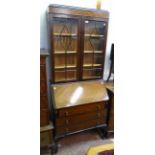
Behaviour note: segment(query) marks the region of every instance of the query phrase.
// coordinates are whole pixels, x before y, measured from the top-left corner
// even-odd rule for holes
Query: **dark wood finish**
[[[107,117],[109,105],[107,101],[109,100],[103,81],[103,72],[105,55],[106,47],[107,33],[109,14],[108,12],[103,10],[89,9],[65,6],[55,5],[50,5],[48,8],[48,17],[49,44],[51,56],[51,70],[52,74],[51,78],[52,90],[54,113],[54,124],[55,128],[54,132],[54,136],[56,140],[61,137],[86,130],[91,129],[100,129],[103,137],[104,138],[107,126]],[[44,85],[41,85],[44,93],[45,88],[46,89]],[[41,79],[44,80],[44,76],[41,76]],[[91,80],[87,84],[86,80]],[[43,70],[40,71],[43,73]],[[55,84],[60,83],[62,84]]]
[[[107,109],[106,107],[103,111],[102,107],[100,110],[100,107],[95,110],[94,109],[88,110],[84,112],[83,109],[86,109],[86,108],[89,109],[89,106],[88,108],[86,104],[82,110],[81,108],[81,110],[83,113],[74,113],[74,110],[69,113],[70,114],[74,114],[73,115],[59,116],[57,117],[56,122],[56,135],[58,136],[65,135],[69,133],[76,132],[76,131],[88,129],[99,125],[106,124]],[[65,109],[64,112],[66,114],[68,114]],[[76,111],[79,112],[81,112],[80,111]],[[76,106],[75,108],[77,108]]]
[[[58,119],[56,121],[56,126],[62,126],[72,124],[70,125],[75,124],[76,126],[77,122],[79,124],[84,121],[90,121],[94,119],[102,118],[106,118],[105,111],[99,111],[95,112],[88,113],[84,114],[86,113],[79,115],[71,116],[60,118],[59,116]]]
[[[50,5],[48,9],[48,13],[52,13],[57,14],[57,13],[62,14],[70,15],[70,14],[78,16],[83,16],[96,17],[105,18],[109,18],[109,14],[108,11],[100,10],[84,8],[73,7],[58,5]]]
[[[51,153],[51,155],[53,155],[55,151],[55,144],[53,130],[54,128],[52,123],[51,121],[48,125],[41,127],[40,128],[40,142],[41,152],[43,151],[41,150],[46,150],[50,149]]]
[[[106,125],[108,109],[108,98],[105,86],[104,85],[103,81],[99,80],[98,81],[76,82],[72,83],[56,84],[52,86],[53,94],[55,105],[55,114],[56,112],[55,119],[55,134],[56,138],[59,138],[67,135],[86,130],[95,128],[99,128],[106,129]],[[93,94],[92,98],[88,97]]]
[[[45,149],[50,149],[51,153],[51,155],[53,155],[56,149],[56,147],[53,136],[53,130],[54,128],[52,122],[49,121],[49,115],[48,102],[47,85],[46,67],[46,59],[49,54],[47,50],[41,50],[40,57],[40,148],[42,151],[45,147]]]
[[[109,114],[108,127],[108,131],[110,132],[114,132],[114,93],[109,90],[108,91],[110,98],[109,103],[110,101],[110,110]]]
[[[88,129],[102,124],[105,123],[105,119],[103,118],[96,118],[98,119],[93,119],[89,121],[84,122],[83,120],[82,123],[80,123],[73,125],[68,125],[60,127],[57,128],[57,132],[56,134],[60,136],[63,135],[65,135],[69,133],[78,131]]]
[[[44,95],[40,96],[40,108],[43,109],[47,108],[48,103],[47,99],[47,95],[43,96]]]
[[[41,132],[40,135],[40,141],[41,147],[47,146],[52,143],[53,136],[51,135],[53,135],[52,130],[47,130],[49,131]]]
[[[43,126],[50,124],[49,123],[49,118],[48,109],[40,109],[40,125]]]
[[[69,116],[83,114],[91,112],[97,112],[101,110],[102,112],[105,108],[106,110],[106,102],[100,102],[102,103],[97,103],[91,104],[93,103],[89,104],[85,104],[80,106],[75,106],[68,108],[58,109],[57,111],[57,115],[60,117]]]
[[[49,43],[51,55],[52,69],[52,83],[60,83],[85,80],[99,79],[103,79],[103,73],[105,54],[107,36],[107,32],[109,13],[103,10],[89,9],[73,7],[56,5],[50,5],[48,9],[48,16],[49,38]],[[68,50],[66,44],[62,44],[67,48],[62,50],[60,44],[62,40],[68,40],[70,37],[72,41],[70,44],[74,43],[77,45],[70,45],[76,48],[72,51]],[[92,30],[87,34],[85,34],[85,23],[89,22],[94,21],[94,24],[92,24],[93,29],[99,29],[96,31]],[[92,54],[91,51],[85,51],[84,47],[86,43],[85,40],[87,38],[92,38],[90,42],[90,39],[87,46],[91,46]],[[67,24],[72,21],[76,21],[72,26],[72,28],[67,27],[64,21],[68,20]],[[102,25],[104,28],[104,34],[100,32],[98,34],[97,31],[101,31]],[[56,27],[57,20],[63,21],[62,23],[60,22]],[[96,37],[94,45],[91,44]],[[99,64],[95,61],[99,61],[100,58],[101,62]],[[100,23],[101,25],[96,27],[96,24]],[[84,58],[86,58],[87,64],[85,64]],[[100,47],[100,51],[95,51]],[[92,62],[88,63],[92,58]],[[105,24],[104,27],[101,23]],[[77,27],[77,31],[72,30],[74,29],[76,30]],[[70,33],[67,33],[69,29]],[[101,43],[102,39],[104,41]],[[98,53],[102,51],[102,53]],[[64,54],[63,51],[64,50]]]
[[[108,135],[109,137],[114,135],[114,83],[106,83],[106,86],[110,100],[108,101],[109,103],[108,117],[107,118],[108,129],[107,132],[108,130]]]
[[[49,118],[48,105],[47,90],[46,72],[46,57],[45,55],[41,55],[40,58],[40,126],[48,125],[49,123]]]

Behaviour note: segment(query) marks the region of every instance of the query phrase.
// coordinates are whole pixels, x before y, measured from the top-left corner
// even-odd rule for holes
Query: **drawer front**
[[[75,116],[70,116],[62,118],[57,118],[56,120],[56,124],[57,128],[59,126],[74,125],[82,123],[85,123],[86,121],[90,121],[94,119],[97,119],[104,118],[104,123],[106,120],[106,110],[102,111],[94,112],[83,114],[82,114]]]
[[[40,96],[40,108],[44,109],[42,108],[48,108],[48,99],[46,95],[42,96]]]
[[[40,80],[45,80],[46,78],[46,72],[45,65],[41,65],[40,68]]]
[[[47,92],[46,81],[44,80],[40,80],[40,91],[41,95],[48,93]]]
[[[40,56],[40,64],[43,65],[45,64],[45,61],[46,57],[44,56]]]
[[[75,132],[86,129],[90,128],[95,127],[98,125],[104,124],[104,118],[99,118],[101,119],[97,119],[89,121],[85,121],[84,123],[76,125],[72,125],[64,126],[57,127],[56,132],[57,135],[63,135],[68,133]]]
[[[65,117],[79,114],[82,114],[90,112],[96,112],[102,110],[104,110],[106,107],[106,103],[108,102],[102,102],[100,103],[94,103],[82,105],[68,108],[61,109],[57,110],[57,113],[58,117],[62,117],[67,116]]]
[[[40,126],[48,125],[49,124],[49,120],[48,122],[49,118],[48,120],[49,114],[48,113],[48,109],[40,109]]]
[[[47,146],[51,144],[53,140],[52,139],[53,135],[52,137],[52,130],[48,131],[42,132],[40,134],[40,146],[42,147]]]

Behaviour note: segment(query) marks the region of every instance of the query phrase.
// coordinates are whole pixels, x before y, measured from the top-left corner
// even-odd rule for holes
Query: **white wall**
[[[47,33],[46,13],[47,8],[49,4],[57,4],[66,5],[82,7],[89,8],[95,8],[96,6],[96,0],[58,0],[60,1],[52,0],[41,0],[40,7],[41,12],[40,13],[40,48],[44,48],[46,49],[48,48]],[[113,8],[114,4],[113,0],[103,0],[101,8],[105,10],[108,10],[110,13],[109,27],[108,32],[107,48],[106,51],[105,65],[104,74],[104,79],[108,78],[107,77],[109,64],[109,55],[110,51],[111,43],[114,43],[114,27],[113,29],[114,22],[113,18],[114,14],[114,10]]]

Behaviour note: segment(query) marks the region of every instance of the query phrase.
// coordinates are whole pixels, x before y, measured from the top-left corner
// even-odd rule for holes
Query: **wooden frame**
[[[103,79],[103,73],[104,65],[105,53],[107,37],[107,31],[109,14],[107,11],[92,9],[78,8],[65,6],[55,5],[50,5],[48,9],[48,17],[49,37],[49,42],[51,57],[52,74],[52,78],[51,83],[60,83],[78,81],[92,80],[99,79]],[[75,69],[76,75],[76,79],[75,77],[70,79],[71,80],[66,79],[68,78],[66,74],[69,74],[69,68],[73,67],[75,67],[75,66],[70,66],[68,67],[66,64],[66,59],[68,59],[68,56],[66,56],[66,51],[64,55],[65,63],[64,69],[61,73],[61,71],[58,71],[57,73],[66,78],[59,79],[61,80],[59,81],[55,79],[56,75],[56,69],[63,69],[61,65],[60,68],[55,68],[55,61],[56,57],[54,53],[54,34],[53,30],[54,24],[54,18],[64,19],[72,19],[77,20],[77,40],[75,41],[77,45],[76,54],[77,54],[76,59],[75,57],[77,63],[76,68],[73,68],[74,70],[71,71],[71,75],[74,76],[74,71]],[[102,63],[100,67],[100,75],[97,77],[90,75],[91,77],[89,78],[83,78],[83,71],[84,65],[83,67],[84,57],[84,33],[85,29],[84,28],[85,24],[85,20],[88,20],[98,22],[104,22],[106,23],[105,30],[105,34],[103,42],[103,47],[101,51],[103,51],[102,58]],[[93,70],[89,73],[91,74],[95,74],[95,70],[91,69]],[[92,68],[95,68],[93,64],[92,63]],[[93,57],[94,59],[94,55],[98,55],[93,53]],[[99,71],[96,70],[96,75]],[[88,70],[87,74],[89,74]]]

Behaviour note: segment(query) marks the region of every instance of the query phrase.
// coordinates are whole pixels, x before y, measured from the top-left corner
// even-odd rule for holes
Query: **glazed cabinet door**
[[[103,75],[104,59],[106,43],[107,27],[107,22],[105,21],[88,19],[84,19],[84,34],[83,57],[82,74],[82,78],[83,80],[92,79],[100,79],[104,76]]]
[[[78,80],[78,69],[79,61],[78,63],[79,49],[79,18],[77,18],[69,16],[52,16],[50,19],[50,32],[52,36],[51,44],[52,46],[52,62],[53,70],[52,68],[53,77],[53,81],[54,83],[63,82],[74,81]]]

